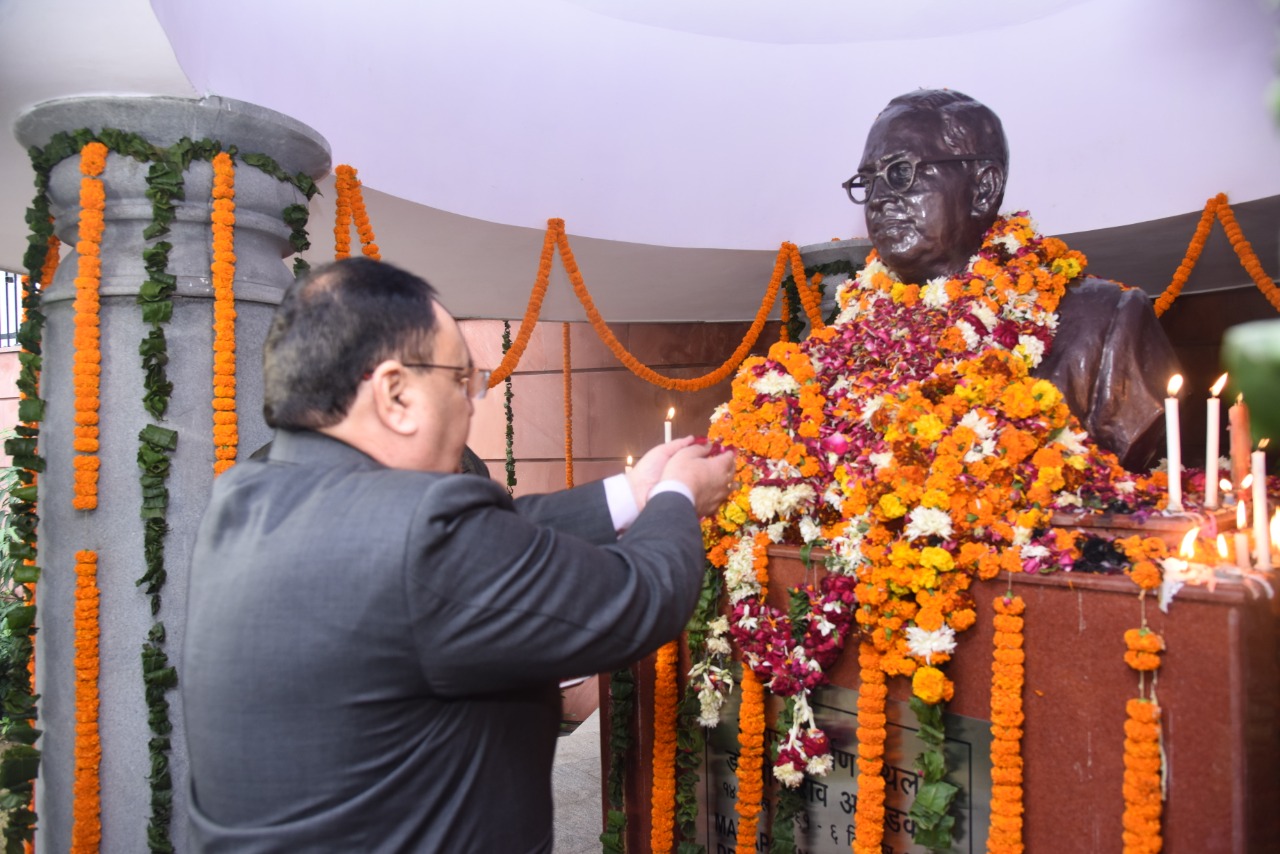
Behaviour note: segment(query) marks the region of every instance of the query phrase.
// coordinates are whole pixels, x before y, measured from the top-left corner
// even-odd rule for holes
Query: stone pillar
[[[48,470],[40,479],[39,581],[36,689],[40,694],[43,760],[37,785],[38,851],[68,851],[70,840],[75,723],[73,610],[75,551],[93,548],[99,555],[102,848],[111,852],[146,851],[150,810],[148,726],[140,655],[153,621],[148,596],[134,583],[145,572],[138,459],[140,429],[152,422],[179,433],[170,474],[165,586],[159,617],[167,628],[166,651],[180,678],[188,568],[195,532],[213,481],[212,399],[211,164],[192,161],[167,241],[173,245],[167,270],[178,277],[173,316],[165,327],[173,392],[166,417],[156,422],[142,407],[143,375],[138,347],[150,329],[135,298],[145,278],[143,229],[152,221],[151,203],[145,196],[148,165],[112,152],[102,176],[106,194],[105,229],[101,250],[101,377],[99,506],[90,512],[72,509],[72,330],[80,173],[78,155],[65,159],[51,172],[50,195],[57,236],[71,248],[46,292],[42,395],[48,404],[39,442]],[[331,164],[327,143],[315,131],[277,112],[216,96],[198,101],[156,97],[84,97],[41,103],[21,116],[14,131],[23,146],[43,146],[59,131],[122,129],[164,148],[184,138],[214,140],[236,148],[236,273],[237,405],[241,459],[270,438],[262,419],[261,348],[273,310],[294,275],[283,261],[292,251],[281,215],[286,206],[308,201],[295,187],[244,163],[242,156],[258,152],[272,157],[288,174],[326,175]],[[187,765],[181,704],[177,690],[168,693],[173,731],[174,804],[171,837],[178,851],[187,850]]]

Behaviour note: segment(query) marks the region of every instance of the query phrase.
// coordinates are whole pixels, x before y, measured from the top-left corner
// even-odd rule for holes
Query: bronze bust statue
[[[882,262],[903,282],[923,284],[929,279],[950,277],[963,271],[1000,212],[1008,171],[1008,146],[1000,120],[992,110],[966,95],[950,90],[920,90],[893,99],[878,116],[868,135],[857,173],[844,184],[852,200],[864,207],[868,235]],[[1126,469],[1146,469],[1161,452],[1163,436],[1163,399],[1168,378],[1179,370],[1173,351],[1144,293],[1084,274],[1072,282],[1058,307],[1059,325],[1052,344],[1034,373],[1053,382],[1064,394],[1071,411],[1100,446],[1115,453]]]

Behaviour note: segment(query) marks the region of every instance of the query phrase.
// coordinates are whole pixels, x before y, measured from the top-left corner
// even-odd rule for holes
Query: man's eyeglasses
[[[913,156],[903,156],[888,163],[871,173],[859,172],[841,184],[852,202],[861,206],[867,203],[877,179],[883,179],[891,192],[900,194],[906,192],[913,186],[918,167],[937,163],[991,160],[996,158],[980,155],[959,154],[925,159],[920,159]]]
[[[408,368],[437,369],[451,370],[457,372],[457,380],[465,389],[468,396],[476,400],[483,399],[487,392],[491,371],[487,369],[480,369],[468,366],[458,366],[429,363],[417,363],[401,362],[403,366]]]

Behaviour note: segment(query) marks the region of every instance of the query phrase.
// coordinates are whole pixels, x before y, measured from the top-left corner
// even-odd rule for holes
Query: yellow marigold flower
[[[914,694],[926,703],[935,704],[950,697],[949,682],[940,670],[931,666],[924,666],[918,668],[912,676],[912,689]]]
[[[889,519],[899,518],[906,514],[907,508],[895,493],[889,493],[881,497],[877,505],[877,509],[884,518]]]
[[[946,426],[940,418],[936,415],[929,413],[914,421],[911,426],[916,439],[922,443],[931,444],[940,438]]]
[[[923,507],[946,510],[950,508],[950,497],[945,491],[938,489],[929,489],[921,496],[920,503]]]
[[[920,563],[923,567],[941,572],[951,572],[955,567],[954,560],[949,552],[941,547],[929,546],[920,551]]]

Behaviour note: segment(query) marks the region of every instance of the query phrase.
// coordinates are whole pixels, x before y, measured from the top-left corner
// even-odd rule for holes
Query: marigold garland
[[[571,353],[570,324],[566,322],[562,325],[563,374],[565,457],[565,475],[567,488],[572,488],[574,484],[573,461],[572,388],[572,364]]]
[[[1207,201],[1196,229],[1183,260],[1176,271],[1170,284],[1155,302],[1154,309],[1157,316],[1163,315],[1180,294],[1203,250],[1215,215],[1221,223],[1232,247],[1244,268],[1272,306],[1280,311],[1280,290],[1266,273],[1250,244],[1245,238],[1224,193],[1220,193]]]
[[[104,170],[107,154],[107,147],[99,142],[89,142],[81,151],[80,170],[85,177],[81,179],[77,277],[75,281],[73,352],[73,374],[75,422],[73,448],[77,452],[73,462],[74,469],[73,508],[80,510],[92,510],[98,506],[100,374],[101,370],[99,284],[101,273],[100,247],[104,231],[105,191],[102,181],[97,178]]]
[[[994,600],[994,653],[990,717],[993,740],[990,749],[992,773],[991,818],[987,846],[988,854],[1021,854],[1024,850],[1022,833],[1024,808],[1022,740],[1024,671],[1023,630],[1025,604],[1021,597],[1006,594]]]
[[[805,274],[802,257],[798,247],[792,243],[784,243],[783,248],[788,254],[798,294],[810,324],[811,330],[820,330],[826,327],[821,317],[817,281],[811,285],[808,281]],[[822,280],[819,275],[818,281]]]
[[[76,575],[74,628],[75,642],[75,716],[76,720],[71,839],[71,854],[97,853],[101,839],[100,764],[102,755],[98,724],[99,700],[98,684],[100,664],[99,653],[99,591],[96,581],[98,554],[94,551],[76,551]]]
[[[649,850],[655,854],[668,854],[674,846],[674,835],[676,788],[675,783],[678,704],[679,691],[677,675],[679,640],[664,644],[658,651],[655,663],[654,712],[654,739],[652,756],[651,841]]]
[[[1133,564],[1129,576],[1140,589],[1141,626],[1125,631],[1125,662],[1139,674],[1138,697],[1128,701],[1125,728],[1123,794],[1125,805],[1123,816],[1123,854],[1155,854],[1162,850],[1161,823],[1163,795],[1163,759],[1160,744],[1160,707],[1155,697],[1156,670],[1160,667],[1160,654],[1165,649],[1163,638],[1146,624],[1145,595],[1161,585],[1162,575],[1157,562],[1167,557],[1167,546],[1161,539],[1132,536],[1115,542]],[[1148,687],[1146,678],[1148,673],[1152,678]]]
[[[574,259],[562,219],[550,219],[546,230],[537,275],[516,340],[490,378],[491,388],[506,379],[518,364],[533,333],[549,283],[553,253],[558,249],[576,295],[584,308],[595,332],[620,362],[641,379],[666,389],[685,392],[707,389],[725,379],[734,371],[757,341],[777,297],[789,255],[784,246],[777,256],[772,278],[755,319],[737,349],[720,367],[701,377],[682,379],[667,378],[640,362],[617,340],[595,307]]]
[[[1201,255],[1220,205],[1226,202],[1225,194],[1219,194],[1207,201],[1188,248],[1168,287],[1154,302],[1154,311],[1157,316],[1162,315],[1173,303],[1179,295]]]
[[[757,831],[763,793],[763,768],[765,723],[764,690],[762,683],[750,668],[744,668],[741,683],[741,698],[739,726],[740,753],[738,758],[736,808],[739,817],[736,840],[736,854],[754,854],[757,850]]]
[[[1160,728],[1161,708],[1154,700],[1135,698],[1129,700],[1126,707],[1127,717],[1125,727],[1123,788],[1125,803],[1123,818],[1123,854],[1156,854],[1162,850],[1161,822],[1162,806],[1162,760],[1160,742]]]
[[[354,220],[362,247],[362,254],[375,260],[381,260],[380,252],[365,206],[362,194],[362,185],[356,176],[356,169],[346,164],[336,167],[337,208],[335,230],[335,259],[347,258],[350,254],[350,224]]]
[[[1246,240],[1224,195],[1222,203],[1218,209],[1218,217],[1224,228],[1226,234],[1242,265],[1272,306],[1280,311],[1280,290],[1265,272],[1250,243]]]
[[[219,475],[235,464],[238,446],[238,418],[236,408],[236,349],[235,326],[236,315],[234,287],[236,257],[234,253],[235,218],[235,166],[229,154],[222,152],[213,158],[212,262],[211,269],[214,300],[213,311],[213,419],[214,473]]]
[[[887,687],[880,653],[874,644],[863,641],[859,649],[860,682],[858,693],[857,735],[858,753],[857,802],[854,816],[855,838],[852,847],[853,854],[880,854],[884,833],[885,803],[884,755],[886,735],[886,709]]]

